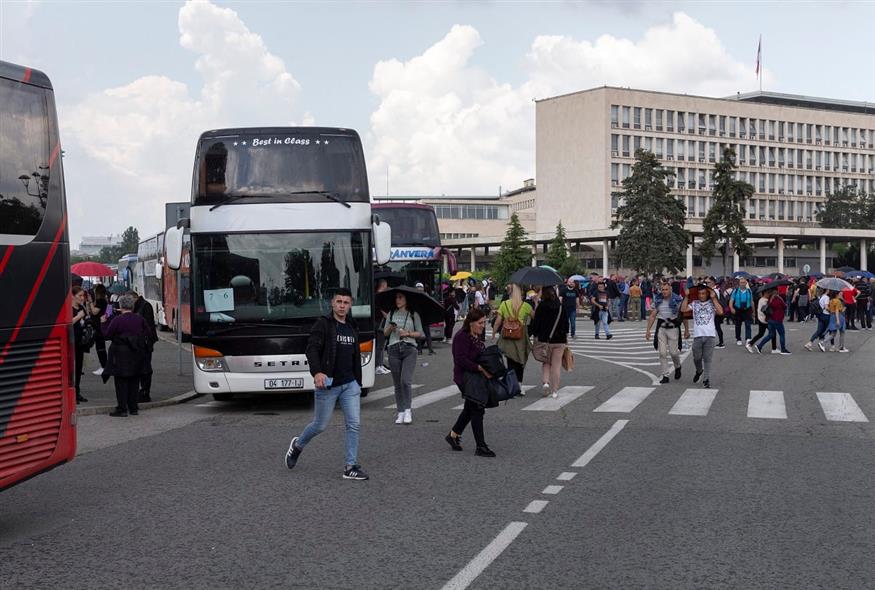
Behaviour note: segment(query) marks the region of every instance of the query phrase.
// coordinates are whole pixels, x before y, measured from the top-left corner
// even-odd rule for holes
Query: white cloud
[[[392,60],[377,63],[369,86],[381,103],[372,115],[369,142],[372,185],[383,188],[388,165],[392,194],[452,193],[457,194],[494,194],[499,184],[506,188],[519,186],[523,179],[534,174],[534,97],[541,98],[607,84],[611,85],[719,96],[750,89],[755,83],[752,64],[742,63],[728,54],[714,31],[683,13],[674,14],[670,23],[653,26],[638,41],[605,35],[592,42],[564,36],[537,36],[524,60],[528,81],[516,87],[501,83],[469,62],[483,40],[473,27],[457,26],[421,55],[404,62]]]
[[[202,87],[194,91],[182,82],[158,75],[143,76],[121,87],[111,88],[89,96],[80,103],[63,109],[61,115],[63,139],[69,156],[66,169],[73,230],[76,235],[119,231],[130,224],[137,225],[143,234],[160,228],[163,221],[163,202],[189,199],[193,151],[198,135],[205,130],[226,126],[271,125],[291,124],[300,87],[281,59],[269,51],[260,36],[250,31],[233,10],[219,7],[205,1],[193,1],[180,8],[178,20],[181,46],[197,55],[195,66],[202,79]],[[117,215],[96,217],[77,206],[76,194],[84,195],[87,189],[89,205]]]

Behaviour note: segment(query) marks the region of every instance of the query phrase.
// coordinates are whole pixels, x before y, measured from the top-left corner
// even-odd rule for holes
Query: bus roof
[[[52,86],[48,76],[41,71],[3,61],[0,61],[0,77],[29,84],[47,89],[52,90]]]
[[[388,203],[382,202],[380,203],[372,203],[372,209],[415,209],[434,210],[433,206],[425,204],[413,203]]]
[[[246,127],[242,128],[227,128],[204,131],[201,135],[200,140],[216,137],[222,137],[259,134],[302,133],[313,134],[324,134],[345,135],[351,137],[359,138],[359,134],[355,130],[346,128],[318,127]]]

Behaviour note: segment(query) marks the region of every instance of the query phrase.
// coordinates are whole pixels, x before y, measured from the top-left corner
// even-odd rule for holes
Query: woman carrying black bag
[[[103,330],[105,338],[111,343],[108,353],[107,365],[102,375],[104,382],[108,381],[109,377],[114,377],[117,402],[117,408],[108,415],[115,417],[124,417],[138,414],[138,394],[140,378],[147,372],[147,357],[150,328],[146,320],[140,315],[133,312],[135,301],[133,295],[125,294],[119,298],[120,313],[108,322],[103,318]]]
[[[483,427],[483,420],[489,397],[487,382],[493,376],[477,362],[486,345],[481,338],[486,326],[486,317],[482,310],[472,306],[469,310],[462,327],[453,339],[454,381],[461,391],[466,402],[451,431],[446,435],[445,439],[454,451],[462,451],[461,435],[470,421],[476,445],[475,455],[495,458],[495,453],[486,445]]]
[[[74,336],[74,382],[77,404],[89,401],[80,393],[80,384],[83,371],[85,353],[89,351],[94,342],[94,334],[93,327],[89,319],[93,308],[87,298],[87,292],[78,286],[73,286],[72,291],[72,321]]]

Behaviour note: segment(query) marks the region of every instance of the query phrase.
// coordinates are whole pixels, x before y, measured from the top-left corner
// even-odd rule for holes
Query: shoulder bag
[[[550,356],[549,351],[549,340],[552,339],[562,313],[562,309],[560,305],[557,316],[552,328],[547,342],[542,342],[538,339],[533,347],[532,352],[534,358],[539,362],[547,362]]]
[[[501,327],[501,338],[511,340],[519,340],[523,338],[523,325],[519,318],[511,316],[512,308],[512,304],[509,302],[505,302],[508,312],[508,317],[504,318]],[[514,315],[519,316],[519,310]]]

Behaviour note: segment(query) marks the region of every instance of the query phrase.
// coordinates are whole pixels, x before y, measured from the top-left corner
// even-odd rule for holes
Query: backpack
[[[94,343],[94,328],[91,322],[85,322],[83,326],[78,331],[78,335],[76,345],[80,348],[88,350]]]
[[[508,317],[504,318],[501,328],[501,338],[511,340],[519,340],[523,338],[523,327],[522,323],[518,317],[520,311],[517,311],[517,317],[513,317],[511,314],[512,310],[512,304],[508,301],[506,301],[501,304],[500,308],[506,306],[508,313]]]

